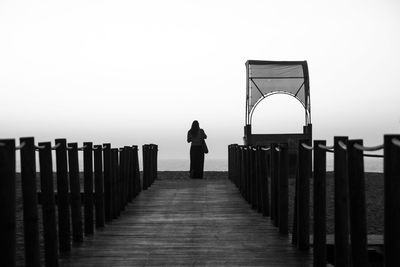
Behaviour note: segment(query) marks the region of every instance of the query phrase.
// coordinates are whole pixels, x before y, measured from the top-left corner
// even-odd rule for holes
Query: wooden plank
[[[204,179],[195,180],[186,178],[174,179],[157,179],[149,189],[141,193],[133,202],[128,204],[121,217],[94,235],[86,238],[84,243],[73,249],[69,257],[63,257],[60,262],[60,266],[153,266],[157,265],[172,266],[200,265],[225,266],[312,266],[312,255],[309,251],[301,252],[295,249],[291,244],[288,236],[279,234],[276,228],[272,226],[270,219],[252,210],[232,183],[227,179],[227,175],[221,178],[213,179],[207,179],[207,172]]]

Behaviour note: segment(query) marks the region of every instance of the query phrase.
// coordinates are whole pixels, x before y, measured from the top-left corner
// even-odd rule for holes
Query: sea
[[[158,171],[189,171],[190,162],[189,159],[158,159]],[[228,163],[227,159],[209,159],[205,158],[204,171],[228,171]],[[366,172],[383,172],[383,158],[374,158],[364,157],[364,168]],[[327,171],[333,171],[333,157],[327,156]],[[16,163],[16,168],[17,172],[20,172],[20,162],[18,157]],[[83,171],[83,163],[81,160],[79,163],[81,171]],[[53,162],[53,168],[55,171],[55,162]],[[37,170],[39,170],[38,161],[37,159]],[[141,158],[140,160],[139,165],[142,166]]]
[[[158,159],[158,171],[188,171],[190,162],[184,159]],[[205,162],[204,171],[228,171],[228,163],[227,159],[207,159],[206,157]],[[383,158],[376,158],[364,157],[364,170],[367,172],[378,172],[383,173]],[[327,161],[326,163],[327,167],[327,171],[333,171],[333,157],[327,156]]]

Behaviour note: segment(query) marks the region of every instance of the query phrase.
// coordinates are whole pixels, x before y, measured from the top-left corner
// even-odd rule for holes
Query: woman
[[[204,156],[203,143],[207,136],[204,131],[204,130],[199,127],[199,123],[196,119],[192,124],[191,128],[188,132],[187,137],[187,143],[191,142],[190,155],[190,178],[202,178],[203,176],[204,160]]]

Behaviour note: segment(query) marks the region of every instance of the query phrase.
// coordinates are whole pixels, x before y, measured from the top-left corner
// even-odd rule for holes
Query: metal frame
[[[245,125],[251,125],[253,112],[259,103],[266,98],[272,95],[277,94],[286,94],[291,96],[297,99],[303,106],[305,110],[305,125],[311,124],[311,115],[310,94],[309,85],[308,66],[306,61],[268,61],[248,60],[245,65],[246,65],[246,104]],[[303,69],[304,77],[250,77],[249,68],[250,65],[301,65]],[[304,79],[302,84],[297,91],[296,94],[290,92],[279,90],[270,92],[264,95],[253,79]],[[262,97],[258,99],[250,111],[250,82],[253,83],[258,90]],[[296,96],[304,86],[305,96],[304,103]]]

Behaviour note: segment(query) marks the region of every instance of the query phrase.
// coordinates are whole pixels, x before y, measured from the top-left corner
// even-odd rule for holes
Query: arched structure
[[[306,61],[268,61],[248,60],[246,63],[246,109],[245,120],[244,143],[247,145],[269,145],[272,143],[288,143],[289,147],[289,151],[293,152],[297,150],[297,141],[301,139],[307,139],[311,141],[312,135],[311,114],[310,95],[308,65]],[[274,94],[287,94],[294,97],[303,105],[305,113],[305,124],[303,128],[303,133],[270,134],[252,134],[251,127],[252,115],[258,104],[266,98]]]

